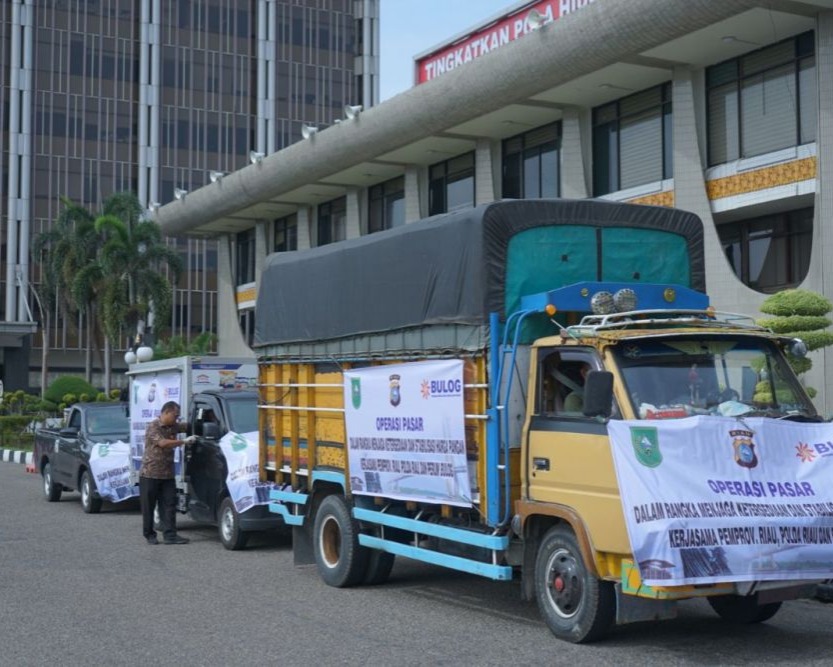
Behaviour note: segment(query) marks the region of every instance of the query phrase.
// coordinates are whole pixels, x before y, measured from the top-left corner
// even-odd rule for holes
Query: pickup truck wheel
[[[723,619],[730,623],[747,625],[766,621],[772,618],[779,610],[783,603],[777,602],[759,605],[757,594],[750,596],[727,595],[725,596],[709,597],[708,601],[714,611]]]
[[[315,516],[313,535],[314,554],[319,574],[328,585],[335,587],[346,587],[360,583],[365,577],[368,570],[368,550],[358,544],[359,525],[352,517],[346,501],[340,495],[329,495],[322,501]]]
[[[551,631],[560,639],[576,643],[590,642],[598,639],[608,631],[615,618],[615,592],[612,584],[599,579],[587,570],[574,533],[568,526],[559,525],[552,528],[544,535],[537,555],[534,575],[536,596],[540,612]]]
[[[48,502],[56,502],[60,500],[62,493],[62,489],[61,485],[55,483],[52,476],[52,469],[50,463],[45,463],[42,470],[43,482],[43,488],[45,497]]]
[[[224,547],[229,550],[238,550],[244,548],[248,540],[248,534],[240,529],[239,517],[237,513],[231,498],[225,497],[220,506],[218,516],[218,530],[220,539]]]
[[[100,512],[102,505],[102,499],[95,496],[95,485],[91,473],[86,469],[82,475],[80,486],[81,500],[82,510],[88,514],[95,514]]]

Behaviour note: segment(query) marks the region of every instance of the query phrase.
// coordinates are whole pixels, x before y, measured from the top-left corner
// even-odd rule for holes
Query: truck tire
[[[234,504],[230,497],[225,497],[221,503],[218,513],[218,531],[220,539],[224,547],[229,550],[239,550],[244,548],[248,540],[248,534],[240,529],[239,517],[234,506]]]
[[[368,585],[377,585],[385,583],[389,578],[391,572],[395,561],[395,554],[390,553],[375,549],[369,549],[367,568],[362,583]]]
[[[709,597],[708,601],[713,610],[724,620],[731,623],[745,625],[764,622],[772,618],[779,610],[782,604],[781,602],[776,602],[760,605],[757,594],[750,596],[726,595],[725,596]]]
[[[602,637],[614,622],[616,608],[614,584],[599,579],[586,569],[574,532],[566,525],[557,525],[549,530],[542,539],[537,555],[534,574],[536,597],[541,615],[554,635],[560,639],[575,643],[584,643],[594,641]]]
[[[102,505],[102,499],[95,496],[95,485],[91,473],[86,469],[82,474],[80,485],[81,502],[82,510],[88,514],[95,514],[100,512]]]
[[[359,525],[352,517],[348,506],[344,498],[338,495],[329,495],[322,501],[316,513],[314,523],[313,543],[315,560],[320,576],[328,585],[339,588],[355,585],[363,580],[368,570],[368,550],[358,544]]]
[[[48,502],[56,502],[60,500],[62,493],[62,486],[53,481],[51,463],[45,463],[42,470],[44,496]]]

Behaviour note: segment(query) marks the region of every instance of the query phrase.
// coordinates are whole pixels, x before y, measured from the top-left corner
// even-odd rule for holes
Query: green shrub
[[[83,378],[76,376],[62,376],[54,381],[47,389],[45,393],[44,398],[54,403],[58,403],[65,401],[64,396],[71,393],[75,398],[81,394],[95,395],[96,391],[94,387],[87,382]]]
[[[789,289],[777,293],[767,298],[761,306],[761,312],[780,317],[786,317],[795,315],[810,316],[822,316],[828,313],[833,309],[833,305],[827,298],[820,294],[811,291],[799,289]]]

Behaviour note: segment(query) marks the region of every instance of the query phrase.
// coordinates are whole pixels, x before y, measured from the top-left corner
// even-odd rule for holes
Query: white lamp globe
[[[136,353],[129,349],[124,356],[125,363],[129,365],[136,363],[137,359]]]
[[[139,362],[146,362],[150,361],[153,357],[153,349],[148,346],[140,346],[136,351],[136,357]]]

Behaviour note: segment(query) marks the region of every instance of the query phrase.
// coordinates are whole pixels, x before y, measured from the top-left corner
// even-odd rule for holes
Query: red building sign
[[[528,20],[528,16],[531,10],[536,10],[547,22],[556,20],[591,4],[595,0],[537,0],[524,6],[490,24],[479,29],[454,43],[442,46],[437,50],[415,61],[416,71],[415,79],[417,84],[426,82],[494,50],[529,33],[534,29]]]

